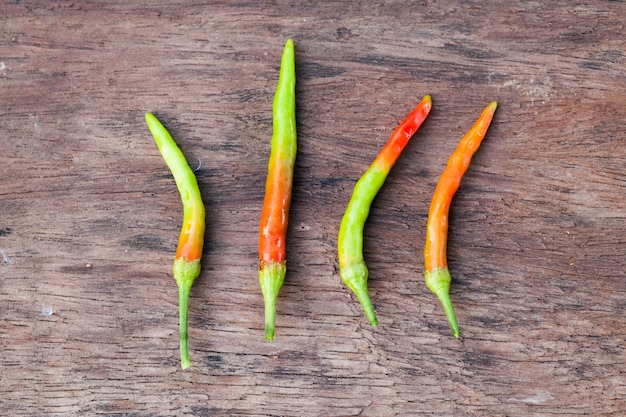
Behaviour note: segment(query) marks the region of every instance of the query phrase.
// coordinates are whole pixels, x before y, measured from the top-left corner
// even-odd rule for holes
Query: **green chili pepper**
[[[356,294],[370,324],[376,326],[378,321],[370,299],[367,286],[368,270],[364,261],[362,252],[363,244],[363,227],[368,216],[372,201],[382,186],[388,174],[408,142],[430,112],[432,105],[430,96],[425,96],[415,109],[402,121],[392,134],[389,140],[372,164],[356,184],[352,196],[342,220],[338,238],[338,254],[340,269],[340,275],[343,282]]]
[[[266,190],[260,224],[259,251],[259,279],[265,305],[265,339],[273,340],[276,314],[276,301],[286,273],[285,246],[292,187],[293,173],[297,149],[297,141],[295,111],[295,85],[296,81],[294,47],[293,42],[290,38],[286,43],[282,57],[279,78],[273,104],[273,132],[266,184]]]
[[[148,126],[166,163],[173,175],[182,200],[184,212],[183,223],[173,267],[173,274],[179,289],[180,348],[181,362],[181,367],[185,369],[191,366],[188,350],[188,341],[187,324],[189,295],[193,283],[200,273],[200,265],[203,248],[205,227],[205,209],[195,175],[189,166],[184,156],[169,133],[154,115],[148,113],[145,117]]]

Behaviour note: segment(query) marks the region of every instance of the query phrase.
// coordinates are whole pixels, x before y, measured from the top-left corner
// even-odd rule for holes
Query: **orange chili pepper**
[[[486,107],[472,128],[461,140],[457,148],[451,156],[445,169],[439,180],[433,196],[429,211],[424,252],[425,269],[424,274],[427,287],[438,297],[442,305],[454,338],[458,338],[460,333],[454,309],[449,296],[451,277],[447,264],[446,252],[447,248],[448,216],[451,201],[460,184],[462,177],[469,166],[472,157],[479,147],[487,131],[498,104],[494,101]]]

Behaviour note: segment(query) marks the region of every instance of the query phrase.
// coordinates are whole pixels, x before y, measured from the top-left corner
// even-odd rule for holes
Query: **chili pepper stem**
[[[277,298],[285,277],[286,271],[286,262],[279,262],[273,261],[267,264],[262,262],[259,272],[259,280],[264,300],[265,310],[265,336],[266,340],[273,340],[275,327]]]
[[[180,348],[181,366],[183,370],[189,368],[191,365],[188,349],[188,304],[191,287],[191,285],[178,284],[179,295],[179,316],[180,338]]]
[[[369,295],[367,286],[368,272],[364,262],[342,267],[340,271],[341,278],[345,285],[355,293],[362,307],[370,325],[377,326],[378,322],[376,314]]]
[[[190,261],[184,258],[176,258],[173,267],[173,274],[178,286],[179,294],[179,316],[180,338],[180,346],[181,366],[183,370],[191,366],[188,350],[188,305],[191,288],[194,281],[200,272],[200,260]]]
[[[449,292],[451,281],[451,276],[448,267],[439,267],[424,273],[426,285],[439,299],[443,308],[453,335],[455,338],[459,338],[460,332],[455,313],[449,294]]]

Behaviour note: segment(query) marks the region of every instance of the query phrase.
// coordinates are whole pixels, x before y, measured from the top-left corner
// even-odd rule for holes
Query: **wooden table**
[[[614,416],[626,414],[626,146],[624,130],[626,115],[626,5],[621,1],[501,2],[497,1],[225,2],[39,1],[2,1],[0,13],[0,414],[10,416]],[[271,108],[283,44],[290,36],[296,43],[299,146],[288,237],[288,274],[279,298],[276,340],[263,340],[263,307],[257,277],[257,237],[271,133]],[[427,94],[432,95],[434,110],[398,160],[372,207],[366,227],[364,254],[370,270],[369,289],[381,323],[370,328],[354,296],[339,282],[335,247],[339,224],[355,184],[399,122]],[[178,192],[142,118],[153,111],[170,130],[197,173],[208,216],[203,272],[193,287],[190,304],[190,350],[193,368],[179,369],[177,295],[171,269],[182,213]],[[448,257],[453,279],[451,293],[463,335],[459,341],[451,336],[440,305],[423,283],[422,253],[430,197],[450,154],[486,104],[494,99],[501,103],[486,138],[474,159],[451,206]]]

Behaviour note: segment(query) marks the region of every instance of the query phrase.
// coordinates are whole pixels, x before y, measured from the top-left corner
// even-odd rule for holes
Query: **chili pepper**
[[[286,238],[289,210],[291,198],[294,166],[297,150],[297,140],[295,110],[295,59],[293,40],[287,39],[282,56],[278,83],[273,104],[273,131],[266,183],[266,190],[260,224],[259,251],[259,280],[265,304],[265,339],[273,340],[276,314],[276,301],[286,273]]]
[[[338,241],[338,254],[341,278],[345,285],[355,293],[361,305],[370,324],[376,326],[378,321],[368,293],[367,282],[369,273],[363,258],[363,233],[364,225],[369,214],[371,203],[382,186],[388,174],[408,142],[423,122],[432,108],[431,96],[426,96],[397,127],[386,144],[373,162],[356,184],[340,226]]]
[[[427,287],[439,298],[445,313],[451,330],[454,337],[458,338],[460,334],[455,312],[449,296],[451,277],[447,264],[446,256],[448,227],[448,215],[451,201],[460,184],[461,179],[470,164],[473,155],[479,147],[487,131],[497,107],[497,102],[493,101],[487,106],[471,129],[461,140],[457,148],[451,156],[446,167],[439,180],[434,193],[430,207],[427,224],[426,241],[424,252],[425,268],[424,274]]]
[[[205,208],[202,200],[197,181],[184,156],[166,129],[153,114],[148,113],[145,117],[149,129],[155,140],[163,158],[173,175],[181,197],[184,211],[183,222],[173,267],[173,274],[179,289],[180,350],[182,370],[188,368],[191,364],[188,351],[188,335],[187,330],[188,302],[191,288],[194,281],[200,273],[200,265],[203,248],[205,227]]]

